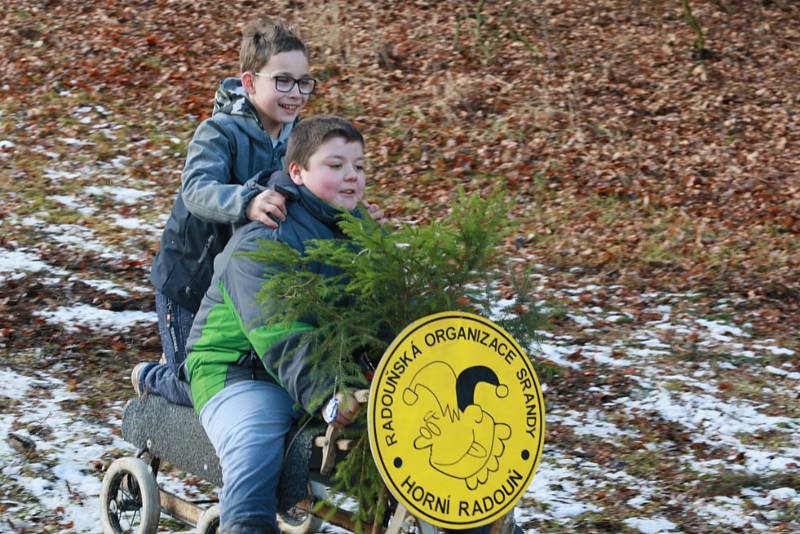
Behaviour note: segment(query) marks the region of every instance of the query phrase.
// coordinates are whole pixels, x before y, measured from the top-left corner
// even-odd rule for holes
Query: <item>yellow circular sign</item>
[[[508,333],[496,324],[479,316],[462,312],[443,312],[419,319],[404,329],[390,345],[377,368],[371,385],[368,408],[368,430],[371,449],[380,473],[391,492],[414,515],[439,527],[461,529],[486,525],[509,512],[527,489],[541,458],[544,435],[544,404],[539,382],[528,356]]]

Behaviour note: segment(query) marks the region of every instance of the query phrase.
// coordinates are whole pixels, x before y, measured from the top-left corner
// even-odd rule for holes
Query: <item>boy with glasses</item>
[[[182,377],[186,341],[196,312],[211,280],[214,258],[225,246],[235,226],[256,220],[273,229],[285,218],[285,196],[273,189],[286,191],[279,182],[268,183],[273,172],[282,169],[287,139],[298,121],[298,114],[314,91],[316,83],[309,73],[308,53],[305,44],[292,31],[281,24],[267,19],[257,19],[244,26],[240,52],[241,77],[223,79],[216,94],[213,115],[199,125],[189,145],[179,192],[162,236],[160,249],[154,261],[150,278],[156,289],[156,307],[165,363],[145,362],[134,367],[131,377],[136,393],[152,392],[163,396],[172,403],[191,405],[188,388]]]

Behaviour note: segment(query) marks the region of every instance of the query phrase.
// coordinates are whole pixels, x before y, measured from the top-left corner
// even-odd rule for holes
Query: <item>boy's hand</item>
[[[329,423],[336,427],[341,428],[348,425],[354,421],[360,409],[360,405],[356,399],[351,393],[340,392],[334,397],[338,402],[335,419]],[[325,408],[323,408],[323,420],[325,416],[324,412]]]
[[[374,220],[378,222],[385,222],[384,214],[382,209],[376,204],[370,203],[364,200],[364,204],[368,211],[369,216]]]
[[[253,221],[257,220],[271,228],[277,228],[278,222],[285,220],[286,216],[285,197],[281,194],[272,190],[265,190],[253,198],[248,205],[245,212],[247,219]]]

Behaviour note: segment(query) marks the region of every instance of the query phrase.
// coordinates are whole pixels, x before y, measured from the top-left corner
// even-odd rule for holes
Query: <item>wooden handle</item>
[[[336,440],[340,433],[340,429],[331,424],[329,424],[326,431],[324,444],[322,450],[322,458],[320,470],[321,474],[326,476],[330,474],[335,463],[336,451]]]

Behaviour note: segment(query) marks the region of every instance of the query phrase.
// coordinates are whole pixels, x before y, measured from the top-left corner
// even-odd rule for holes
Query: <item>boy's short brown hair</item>
[[[243,29],[240,50],[240,66],[241,72],[257,72],[267,64],[273,55],[280,53],[298,50],[308,55],[306,45],[295,33],[293,29],[271,19],[267,18],[260,18],[247,23]]]
[[[295,126],[288,140],[285,158],[285,164],[288,169],[290,163],[295,162],[302,168],[307,169],[310,158],[321,145],[332,138],[341,138],[348,142],[357,142],[364,146],[364,138],[357,128],[348,121],[338,116],[331,116],[321,115],[302,120]]]

